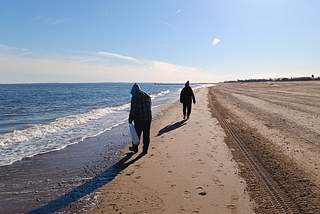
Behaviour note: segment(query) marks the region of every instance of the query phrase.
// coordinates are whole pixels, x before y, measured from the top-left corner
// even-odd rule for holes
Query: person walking
[[[140,141],[141,134],[143,131],[143,150],[142,154],[147,154],[148,149],[150,141],[150,131],[152,116],[151,103],[151,99],[149,95],[145,92],[141,90],[140,86],[136,83],[135,83],[132,88],[130,93],[132,94],[131,103],[131,107],[129,117],[129,121],[130,125],[134,120],[134,126]],[[132,142],[132,147],[129,148],[129,150],[134,152],[135,153],[139,152],[138,151],[138,145],[134,145]]]
[[[180,101],[183,105],[183,117],[185,120],[187,115],[187,119],[189,119],[191,112],[192,104],[192,100],[195,105],[196,102],[195,97],[192,89],[189,85],[189,81],[188,80],[185,84],[185,86],[182,90],[180,94]]]

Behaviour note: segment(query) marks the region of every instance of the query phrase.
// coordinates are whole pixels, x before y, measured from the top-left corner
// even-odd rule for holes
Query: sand
[[[97,204],[87,213],[246,213],[254,213],[255,204],[249,197],[245,180],[239,176],[239,167],[233,159],[232,154],[224,141],[226,135],[216,119],[212,117],[208,103],[208,88],[203,88],[195,91],[197,103],[193,106],[191,115],[189,120],[183,120],[182,105],[178,102],[160,107],[163,114],[152,121],[150,147],[147,155],[139,157],[139,152],[127,160],[128,166],[112,181],[100,188]],[[126,151],[130,153],[127,146]]]
[[[210,100],[214,105],[235,128],[235,130],[246,146],[255,156],[286,196],[286,198],[292,202],[299,213],[320,213],[320,143],[320,81],[289,81],[287,82],[262,82],[219,84],[209,89]],[[241,168],[240,174],[246,181],[249,194],[252,199],[257,203],[256,213],[276,213],[272,206],[259,186],[250,174],[250,169],[242,170]],[[234,158],[241,167],[241,162],[245,162],[239,156],[238,148],[231,150]],[[233,143],[229,144],[227,139],[224,140],[231,149]]]

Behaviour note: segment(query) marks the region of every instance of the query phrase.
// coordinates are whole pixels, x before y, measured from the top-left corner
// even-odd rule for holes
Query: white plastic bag
[[[131,124],[133,123],[129,124],[130,134],[131,132],[132,141],[134,145],[139,145],[140,141],[137,134],[133,124]]]

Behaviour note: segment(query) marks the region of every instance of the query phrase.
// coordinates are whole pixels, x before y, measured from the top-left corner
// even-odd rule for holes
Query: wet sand
[[[59,210],[59,213],[69,213],[71,208],[72,213],[80,213],[85,207],[90,206],[95,201],[96,189],[102,186],[111,180],[117,175],[117,171],[112,166],[124,157],[122,150],[128,143],[130,138],[127,124],[124,124],[96,137],[87,139],[79,143],[58,151],[39,155],[16,162],[11,165],[0,167],[0,213],[4,213],[8,214],[15,213],[52,213]]]
[[[254,202],[251,201],[246,191],[246,183],[238,174],[238,165],[233,161],[231,153],[224,141],[225,135],[217,120],[212,117],[208,104],[208,88],[202,88],[195,93],[197,102],[193,107],[191,116],[189,120],[183,120],[182,111],[182,105],[178,102],[162,107],[163,115],[153,120],[151,130],[151,143],[148,154],[140,157],[138,152],[127,160],[128,166],[113,180],[99,189],[98,203],[87,213],[246,213],[253,213]]]

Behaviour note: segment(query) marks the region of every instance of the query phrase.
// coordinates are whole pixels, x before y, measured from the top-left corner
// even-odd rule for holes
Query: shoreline
[[[128,161],[129,165],[110,182],[99,189],[98,203],[88,213],[92,214],[99,213],[134,213],[138,212],[159,213],[210,213],[214,211],[218,213],[253,213],[254,202],[250,202],[246,189],[245,181],[239,177],[237,164],[232,159],[232,154],[224,142],[225,135],[217,120],[212,117],[208,104],[208,88],[203,88],[195,91],[197,103],[193,106],[191,115],[189,120],[182,120],[182,105],[178,102],[159,107],[163,113],[152,121],[151,130],[151,140],[148,154],[139,158],[139,152],[133,155]]]
[[[58,210],[62,213],[67,213],[70,207],[77,207],[73,213],[80,213],[83,208],[90,206],[95,196],[94,191],[90,190],[91,187],[88,182],[103,172],[105,172],[123,158],[122,149],[128,144],[130,137],[127,125],[123,124],[109,131],[105,132],[96,137],[88,138],[76,144],[69,146],[64,149],[31,157],[14,163],[10,165],[0,167],[0,183],[1,187],[0,200],[0,213],[43,213],[45,207],[47,213],[51,213]],[[76,189],[82,189],[82,192],[87,193],[78,202],[73,203],[68,196],[74,197],[77,193]],[[46,206],[49,204],[55,204],[50,207]],[[111,172],[110,178],[114,176]]]

